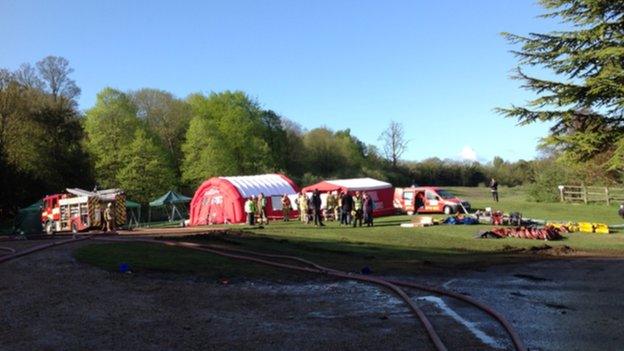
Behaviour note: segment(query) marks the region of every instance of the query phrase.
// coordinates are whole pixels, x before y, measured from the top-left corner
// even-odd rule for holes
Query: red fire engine
[[[67,193],[48,195],[43,200],[43,206],[41,216],[41,222],[45,232],[50,235],[56,232],[71,231],[75,233],[88,230],[102,227],[104,222],[103,214],[105,209],[109,203],[112,205],[116,226],[121,226],[125,224],[126,218],[125,195],[121,189],[112,189],[92,192],[80,189],[67,189]]]

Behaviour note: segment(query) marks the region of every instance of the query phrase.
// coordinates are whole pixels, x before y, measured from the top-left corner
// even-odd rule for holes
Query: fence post
[[[585,204],[588,204],[588,199],[587,188],[583,183],[582,185],[583,199]]]
[[[610,206],[610,200],[609,191],[608,187],[605,187],[605,194],[607,206]]]

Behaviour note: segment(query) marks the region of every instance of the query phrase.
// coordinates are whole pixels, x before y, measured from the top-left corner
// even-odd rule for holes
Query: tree
[[[49,56],[37,62],[37,66],[40,78],[43,80],[48,93],[50,93],[54,100],[57,101],[59,97],[63,97],[70,101],[80,95],[81,90],[69,76],[74,70],[69,65],[69,61],[63,57],[53,56]]]
[[[564,157],[574,163],[585,162],[601,154],[607,153],[612,156],[603,167],[624,167],[624,70],[624,37],[623,33],[624,13],[624,2],[608,0],[540,0],[541,5],[549,12],[542,17],[557,18],[571,29],[546,33],[532,33],[527,36],[506,33],[502,34],[513,44],[521,44],[520,50],[513,51],[520,61],[514,78],[523,81],[523,87],[536,93],[537,97],[530,101],[527,106],[513,106],[497,110],[505,116],[517,119],[521,125],[542,121],[555,122],[548,137],[544,139],[544,143],[556,147]],[[542,68],[553,73],[558,79],[539,78],[525,72],[526,66]]]
[[[21,67],[14,73],[14,78],[18,83],[27,88],[43,90],[44,86],[44,83],[39,76],[37,70],[29,63],[25,63],[19,66]]]
[[[88,159],[81,146],[83,135],[80,114],[73,106],[54,103],[52,97],[35,84],[26,84],[24,78],[29,74],[19,74],[30,70],[24,64],[16,74],[7,70],[0,70],[0,131],[0,210],[7,210],[10,214],[19,206],[28,204],[48,193],[60,192],[67,187],[83,186],[91,183],[91,174]]]
[[[138,129],[142,127],[141,122],[137,116],[137,109],[127,94],[111,88],[105,88],[98,94],[95,106],[86,112],[84,124],[86,136],[85,144],[93,162],[95,178],[99,185],[103,187],[118,187],[117,175],[125,165],[124,150],[130,146]]]
[[[160,143],[165,147],[174,166],[178,175],[181,174],[180,167],[182,162],[183,156],[181,148],[190,122],[191,111],[188,103],[175,97],[170,93],[165,91],[154,89],[145,88],[130,93],[133,102],[137,108],[137,114],[139,118],[145,121],[149,130],[160,139]]]
[[[406,151],[408,142],[404,136],[404,130],[403,126],[399,122],[391,121],[387,129],[383,131],[379,138],[383,143],[383,151],[387,159],[389,159],[394,167],[396,168],[399,160],[402,155]]]
[[[123,155],[124,163],[117,176],[118,184],[127,193],[130,198],[143,203],[147,203],[156,196],[174,187],[176,183],[176,175],[170,163],[166,150],[153,138],[149,137],[147,132],[140,128],[135,131],[134,139],[122,153]]]
[[[219,175],[239,175],[252,174],[274,170],[274,159],[270,149],[264,138],[265,127],[262,122],[262,113],[256,101],[251,100],[245,93],[238,91],[233,92],[228,91],[220,93],[213,93],[208,96],[197,94],[190,96],[187,100],[191,107],[192,117],[183,147],[184,157],[182,168],[183,180],[191,185],[196,185],[206,178]]]

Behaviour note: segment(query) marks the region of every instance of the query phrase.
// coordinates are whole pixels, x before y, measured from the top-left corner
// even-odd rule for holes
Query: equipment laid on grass
[[[559,228],[551,226],[541,228],[533,227],[496,227],[488,231],[480,232],[477,238],[519,238],[524,239],[547,240],[559,240],[563,239],[562,230]]]
[[[431,217],[425,216],[419,216],[415,218],[409,223],[403,223],[399,226],[407,228],[421,227],[425,227],[439,224],[439,222]]]
[[[111,189],[92,192],[76,188],[74,189],[68,188],[66,193],[49,195],[44,198],[41,215],[41,223],[46,234],[51,235],[56,232],[71,231],[75,233],[91,229],[101,228],[104,222],[103,213],[109,203],[113,209],[115,224],[118,227],[124,225],[126,221],[125,193],[120,189]]]
[[[478,224],[479,222],[477,218],[475,217],[459,215],[455,215],[457,216],[451,216],[447,217],[444,221],[442,221],[443,224],[458,225],[467,225]]]
[[[580,232],[587,233],[608,234],[609,234],[609,229],[608,225],[601,223],[579,222],[577,224],[579,233]]]

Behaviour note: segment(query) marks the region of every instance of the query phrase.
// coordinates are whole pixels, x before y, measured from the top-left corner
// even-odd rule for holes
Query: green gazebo
[[[168,191],[167,193],[160,197],[154,200],[149,203],[148,222],[151,222],[151,214],[152,208],[163,208],[166,210],[168,221],[173,222],[176,218],[176,214],[179,220],[184,220],[183,212],[187,213],[185,204],[191,201],[191,198],[175,192],[173,191]],[[180,211],[181,208],[184,211]]]

